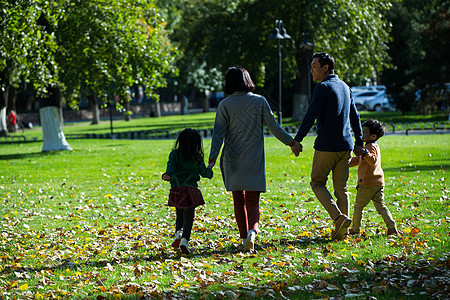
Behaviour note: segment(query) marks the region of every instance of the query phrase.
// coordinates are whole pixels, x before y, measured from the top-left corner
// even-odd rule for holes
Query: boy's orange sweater
[[[358,166],[358,184],[365,186],[384,186],[384,175],[383,171],[381,167],[381,155],[379,146],[376,142],[367,143],[364,148],[370,151],[364,157],[360,156],[353,156],[350,163],[350,167]]]

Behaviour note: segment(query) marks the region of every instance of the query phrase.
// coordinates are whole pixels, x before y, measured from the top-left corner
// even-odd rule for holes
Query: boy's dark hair
[[[186,128],[185,130],[181,131],[175,143],[174,149],[178,149],[181,153],[183,160],[193,160],[200,161],[204,159],[204,155],[202,145],[202,139],[199,133],[195,130],[190,128]]]
[[[330,74],[332,74],[334,73],[335,65],[335,61],[333,57],[327,53],[323,52],[316,52],[318,53],[314,53],[312,58],[319,58],[319,62],[321,67],[325,66],[323,65],[328,65],[329,67]]]
[[[377,140],[383,136],[385,135],[386,129],[385,125],[381,122],[377,120],[372,119],[366,120],[368,121],[363,122],[362,127],[366,127],[369,128],[370,135],[375,134],[377,137],[376,141]]]
[[[244,92],[251,92],[255,90],[255,85],[252,80],[248,72],[245,68],[238,66],[230,67],[227,72],[225,78],[225,83],[224,92],[229,95],[230,95],[237,91]]]

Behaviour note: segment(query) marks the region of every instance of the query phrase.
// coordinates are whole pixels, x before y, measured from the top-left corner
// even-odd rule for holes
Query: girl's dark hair
[[[372,119],[366,120],[368,121],[363,122],[362,127],[366,127],[370,129],[369,130],[370,135],[374,134],[377,136],[377,140],[383,136],[385,135],[386,129],[385,125],[381,122],[377,120]]]
[[[248,72],[245,68],[238,66],[230,67],[227,72],[225,78],[225,83],[224,92],[229,95],[230,95],[237,91],[244,92],[251,92],[255,90],[255,85],[252,80]]]
[[[313,54],[313,59],[315,58],[319,58],[319,63],[322,68],[324,65],[328,65],[329,67],[330,74],[332,74],[334,73],[335,65],[335,61],[333,57],[329,54],[324,52],[318,52]]]
[[[199,161],[203,160],[204,156],[202,146],[202,139],[199,133],[195,130],[190,128],[186,128],[185,130],[181,131],[175,143],[174,149],[178,149],[181,153],[183,160],[192,160]]]

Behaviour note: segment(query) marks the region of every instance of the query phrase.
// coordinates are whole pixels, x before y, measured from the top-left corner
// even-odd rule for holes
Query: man
[[[335,222],[335,229],[332,234],[332,240],[339,240],[343,238],[351,222],[348,217],[349,209],[349,195],[347,185],[349,174],[349,165],[351,158],[351,151],[353,147],[352,129],[355,136],[355,149],[363,146],[360,118],[355,105],[350,88],[334,73],[335,60],[332,56],[324,52],[314,53],[310,71],[314,80],[319,82],[314,90],[312,99],[295,139],[300,143],[307,134],[317,118],[317,137],[314,144],[315,151],[313,160],[310,184],[317,198]],[[327,177],[332,172],[333,187],[336,203],[326,187]]]

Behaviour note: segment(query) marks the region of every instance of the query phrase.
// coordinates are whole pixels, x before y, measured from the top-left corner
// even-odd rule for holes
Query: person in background
[[[259,231],[259,223],[260,217],[259,202],[260,194],[266,191],[265,159],[264,148],[264,125],[266,125],[276,138],[286,145],[290,146],[293,153],[297,156],[301,150],[300,144],[294,141],[292,137],[277,123],[271,109],[264,97],[253,93],[255,86],[247,70],[239,66],[229,68],[226,74],[224,91],[228,96],[217,105],[215,121],[209,160],[210,166],[214,165],[223,145],[220,163],[225,189],[232,192],[235,216],[245,252],[253,251],[256,237]]]
[[[398,235],[399,233],[391,214],[384,201],[384,174],[381,165],[381,157],[380,148],[377,142],[385,133],[385,127],[379,120],[368,120],[362,124],[363,138],[365,145],[361,152],[354,153],[358,155],[351,158],[350,167],[358,166],[358,181],[357,192],[352,221],[352,227],[349,232],[350,235],[360,234],[361,221],[364,209],[368,204],[372,200],[377,211],[382,217],[387,227],[387,235]]]
[[[170,152],[166,170],[161,179],[171,182],[171,188],[169,196],[168,205],[176,208],[175,239],[171,246],[176,249],[180,247],[182,253],[186,254],[190,254],[188,243],[190,239],[195,213],[195,207],[205,204],[201,191],[198,188],[198,183],[200,176],[211,179],[213,175],[212,167],[206,167],[204,160],[204,156],[202,146],[202,139],[199,133],[193,129],[187,128],[180,133],[177,139],[173,150]]]
[[[312,189],[319,201],[334,221],[335,227],[330,239],[342,239],[346,233],[351,221],[348,217],[349,213],[349,194],[347,184],[352,149],[359,149],[363,145],[359,113],[356,108],[351,91],[347,84],[339,79],[338,75],[334,74],[335,61],[332,56],[324,52],[318,52],[313,55],[310,71],[314,80],[319,82],[314,90],[311,102],[300,126],[297,134],[294,139],[300,144],[317,119],[317,137],[314,144],[315,151],[313,159],[310,184]],[[332,176],[335,201],[326,186],[327,180],[331,171]],[[354,144],[351,130],[353,131],[355,138]]]

